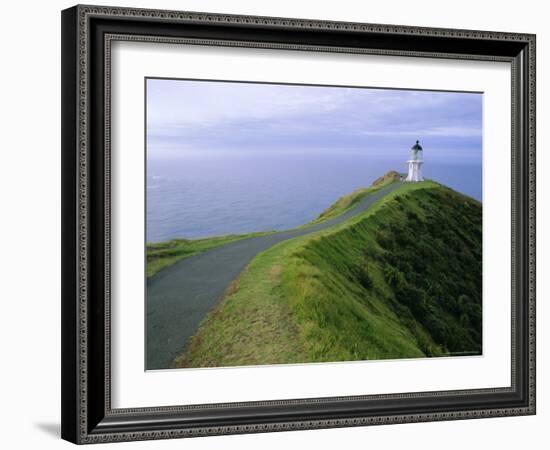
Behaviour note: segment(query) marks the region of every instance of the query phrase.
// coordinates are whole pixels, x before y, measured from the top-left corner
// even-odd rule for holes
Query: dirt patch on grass
[[[223,298],[226,298],[236,293],[239,289],[239,277],[235,279],[234,279],[226,289],[224,292]]]
[[[280,282],[281,277],[282,267],[281,265],[274,265],[270,268],[269,275],[270,279],[273,284],[279,284]]]

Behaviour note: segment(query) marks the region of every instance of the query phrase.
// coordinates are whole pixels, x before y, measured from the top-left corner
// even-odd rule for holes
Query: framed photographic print
[[[62,224],[62,437],[76,443],[88,443],[535,414],[535,35],[91,6],[76,6],[62,12]]]

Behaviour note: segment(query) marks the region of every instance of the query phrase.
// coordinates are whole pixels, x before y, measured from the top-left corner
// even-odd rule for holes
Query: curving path
[[[146,370],[169,368],[175,357],[183,351],[189,338],[195,334],[200,324],[210,309],[215,306],[231,282],[257,254],[282,241],[328,228],[341,223],[367,209],[375,202],[400,186],[402,182],[396,182],[366,197],[353,208],[334,218],[312,226],[244,239],[205,252],[182,260],[163,270],[147,281],[146,306]]]

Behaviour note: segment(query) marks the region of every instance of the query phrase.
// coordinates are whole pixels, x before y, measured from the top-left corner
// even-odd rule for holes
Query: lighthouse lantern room
[[[408,166],[408,173],[407,177],[405,181],[412,182],[418,182],[423,181],[422,171],[423,157],[423,149],[420,145],[418,139],[415,145],[412,146],[411,151],[410,158],[407,162]]]

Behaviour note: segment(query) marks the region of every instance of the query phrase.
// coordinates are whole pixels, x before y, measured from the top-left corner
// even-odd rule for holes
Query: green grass
[[[281,285],[282,264],[289,255],[288,249],[282,251],[263,254],[256,258],[232,284],[226,292],[226,299],[208,315],[199,331],[190,344],[190,350],[178,357],[174,363],[176,367],[202,367],[265,364],[274,364],[282,362],[303,362],[304,351],[301,347],[299,333]]]
[[[178,261],[205,251],[228,244],[228,243],[247,238],[262,235],[268,233],[253,233],[238,235],[230,235],[200,239],[176,239],[155,243],[148,243],[146,249],[147,264],[146,265],[146,273],[147,277],[152,277],[161,270],[177,262]]]
[[[320,214],[318,218],[306,225],[307,226],[325,221],[336,217],[356,206],[359,202],[369,195],[386,186],[400,179],[400,174],[394,171],[391,171],[374,181],[370,187],[357,189],[351,193],[341,197],[334,203]]]
[[[406,183],[378,201],[373,207],[341,224],[319,232],[282,242],[257,256],[246,268],[228,290],[222,302],[209,314],[191,341],[188,351],[175,360],[176,367],[198,367],[405,358],[447,355],[460,352],[480,353],[481,347],[481,203],[428,180],[422,183]],[[345,211],[352,205],[359,192],[333,207],[332,211]]]
[[[148,243],[146,249],[146,255],[147,259],[146,272],[147,277],[152,277],[161,270],[172,265],[181,260],[197,254],[238,240],[270,233],[271,232],[257,232],[239,235],[231,235],[198,239],[176,239],[154,243]],[[335,217],[343,213],[353,207],[366,196],[391,183],[399,178],[398,172],[389,172],[375,181],[371,187],[360,189],[339,199],[329,208],[320,214],[318,218],[310,223],[302,225],[306,227]]]

